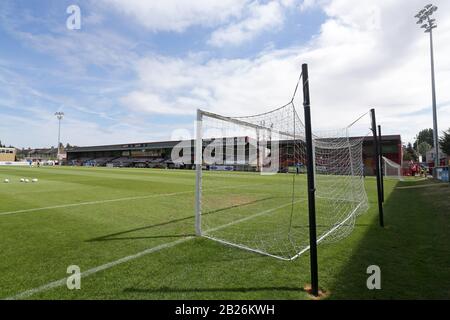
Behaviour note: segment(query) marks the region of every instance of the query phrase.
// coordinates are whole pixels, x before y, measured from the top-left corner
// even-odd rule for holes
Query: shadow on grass
[[[143,288],[127,288],[122,291],[128,293],[140,293],[144,294],[159,293],[180,293],[219,292],[227,292],[244,293],[249,292],[272,291],[287,291],[294,292],[305,291],[305,288],[295,287],[248,287],[226,288],[190,288],[163,287],[159,288],[151,288],[147,289]]]
[[[333,292],[329,299],[448,299],[450,295],[449,289],[445,287],[444,282],[450,278],[450,237],[448,231],[450,227],[450,215],[444,212],[450,212],[450,207],[437,206],[442,195],[435,190],[441,190],[442,186],[434,186],[432,180],[399,182],[397,187],[430,184],[430,186],[416,189],[399,189],[391,183],[385,200],[384,207],[385,228],[381,228],[378,224],[378,209],[371,210],[371,214],[358,218],[362,221],[357,224],[353,234],[336,247],[342,252],[341,258],[348,261],[342,265],[338,274],[333,276],[327,289]],[[365,272],[370,265],[376,265],[380,267],[381,273],[381,290],[368,290],[366,283],[367,279],[370,275]],[[329,265],[331,261],[320,261],[324,269]],[[347,247],[355,247],[350,255]],[[372,203],[372,208],[376,207],[376,203]],[[446,192],[449,200],[450,192]],[[358,243],[352,246],[351,242]]]
[[[190,235],[170,235],[148,236],[124,237],[117,237],[129,233],[161,227],[177,223],[195,218],[195,216],[193,215],[188,216],[160,223],[144,226],[106,235],[86,240],[84,242],[104,241],[115,240],[125,240],[140,239],[163,238],[179,237],[192,236]],[[250,205],[264,201],[269,200],[275,197],[267,197],[265,198],[259,199],[241,204],[233,205],[202,213],[202,216],[219,213],[227,210]]]
[[[149,225],[144,226],[123,231],[109,234],[91,239],[85,240],[85,242],[103,241],[116,240],[126,240],[135,239],[150,238],[154,237],[158,238],[167,237],[181,237],[187,235],[169,235],[149,236],[141,237],[143,236],[131,237],[119,237],[119,236],[127,234],[134,232],[156,228],[169,225],[188,220],[194,218],[194,216],[189,216],[180,218],[160,223]]]
[[[144,236],[126,237],[117,237],[100,239],[90,240],[86,240],[87,242],[94,241],[105,241],[126,240],[132,240],[149,239],[153,239],[174,238],[179,238],[192,237],[197,236],[194,234],[169,234],[167,235]]]

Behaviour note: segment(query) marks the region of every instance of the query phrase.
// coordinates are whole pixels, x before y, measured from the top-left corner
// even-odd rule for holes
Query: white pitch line
[[[190,240],[195,239],[195,237],[190,236],[171,242],[162,244],[145,250],[135,254],[127,256],[111,262],[90,269],[80,274],[82,278],[113,267],[118,265],[141,257],[148,254],[172,247]],[[68,278],[66,277],[32,289],[24,291],[13,296],[5,298],[4,300],[13,300],[27,298],[37,293],[60,287],[66,284]],[[248,220],[274,211],[286,206],[288,204],[278,207],[259,212],[247,217],[206,231],[216,231],[225,228],[234,224]],[[294,203],[305,201],[302,198]],[[210,238],[216,240],[218,239]]]
[[[430,184],[426,184],[413,186],[405,186],[397,187],[394,189],[414,189],[419,188],[436,187],[446,186],[449,184],[447,183],[434,183]]]
[[[189,240],[194,239],[194,237],[187,237],[171,242],[162,244],[155,247],[150,248],[135,254],[127,256],[111,262],[92,268],[80,274],[81,277],[87,277],[98,272],[111,268],[118,265],[141,257],[167,248],[173,247]],[[66,277],[32,289],[24,291],[13,296],[5,298],[4,300],[13,300],[26,298],[38,293],[62,286],[67,283],[67,277]]]
[[[271,254],[257,249],[253,249],[249,247],[244,245],[236,244],[217,238],[210,236],[206,233],[217,231],[236,224],[242,222],[273,212],[280,209],[285,207],[291,205],[307,200],[305,199],[299,199],[299,200],[292,202],[287,203],[283,205],[254,214],[220,226],[215,228],[210,229],[205,231],[205,234],[201,235],[204,237],[218,242],[227,245],[240,248],[240,249],[244,249],[260,254],[288,261],[293,259],[288,259],[283,257]],[[301,254],[299,254],[295,257],[297,257]]]
[[[170,193],[160,194],[155,194],[143,196],[138,196],[121,198],[102,200],[83,202],[68,204],[56,205],[52,206],[35,208],[19,210],[6,212],[0,212],[0,216],[10,215],[19,213],[23,213],[55,209],[73,207],[77,206],[90,205],[101,204],[105,203],[135,200],[165,196],[171,196],[178,195],[186,193],[191,193],[194,191],[185,191],[183,192]]]
[[[341,222],[335,226],[327,232],[319,237],[316,241],[316,244],[318,244],[324,239],[345,223],[351,218],[353,217],[355,212],[358,210],[361,205],[362,204],[358,204],[358,206]],[[307,251],[311,250],[310,249],[310,245],[308,245],[308,246],[301,250],[301,251],[291,258],[288,260],[294,260]]]
[[[186,191],[171,193],[159,194],[155,194],[143,196],[138,196],[121,198],[101,200],[92,201],[67,204],[57,205],[45,207],[33,208],[20,210],[5,212],[0,212],[0,216],[12,215],[13,214],[33,212],[39,211],[56,209],[72,207],[88,205],[92,205],[123,201],[136,200],[151,198],[167,196],[173,196],[183,194],[192,193],[196,192],[193,190]],[[211,189],[209,190],[214,190],[232,188],[236,188],[261,185],[259,184],[249,184],[247,185],[241,185],[230,187],[230,186]]]

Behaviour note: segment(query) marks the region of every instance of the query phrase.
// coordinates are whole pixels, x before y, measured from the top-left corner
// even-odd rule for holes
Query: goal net
[[[403,180],[402,177],[401,170],[402,172],[401,166],[395,162],[383,156],[382,155],[383,167],[383,171],[384,177],[389,178],[401,180]]]
[[[305,126],[297,111],[299,103],[296,89],[294,95],[289,103],[266,113],[243,117],[229,117],[199,110],[197,115],[196,162],[196,230],[197,234],[223,243],[285,260],[294,259],[309,249],[308,195],[307,191]],[[362,148],[364,135],[351,136],[352,130],[358,126],[353,124],[345,129],[313,133],[316,198],[317,242],[335,241],[344,237],[352,231],[357,216],[366,211],[368,204],[364,186]],[[367,124],[361,125],[367,131],[369,120],[366,116]]]

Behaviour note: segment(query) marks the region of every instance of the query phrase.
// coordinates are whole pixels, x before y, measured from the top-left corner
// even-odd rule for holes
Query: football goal
[[[400,165],[393,161],[383,156],[382,155],[383,167],[383,173],[384,177],[394,179],[403,180],[402,175],[402,170],[401,165]]]
[[[196,234],[229,245],[284,260],[293,260],[310,249],[311,223],[314,224],[316,243],[337,241],[348,235],[353,229],[356,217],[366,211],[368,203],[364,186],[363,171],[362,143],[368,132],[370,120],[367,113],[349,126],[336,130],[314,131],[308,135],[308,117],[302,118],[298,111],[305,104],[305,80],[301,75],[291,100],[286,104],[267,112],[243,117],[222,115],[201,110],[197,111],[195,154],[196,172]],[[311,221],[311,210],[315,211],[315,219]],[[308,168],[313,170],[307,175]]]

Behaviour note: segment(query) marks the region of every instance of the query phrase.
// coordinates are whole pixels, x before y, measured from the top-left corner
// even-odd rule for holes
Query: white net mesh
[[[401,169],[401,165],[400,165],[393,161],[383,156],[382,155],[383,167],[383,171],[384,177],[392,179],[404,180],[402,178]]]
[[[305,127],[296,110],[296,95],[292,101],[286,105],[267,113],[245,117],[228,117],[202,112],[201,132],[203,152],[202,156],[201,189],[198,201],[201,215],[201,228],[203,236],[225,243],[290,261],[309,249],[309,231],[307,189]],[[354,125],[345,129],[321,133],[315,132],[313,139],[315,163],[317,242],[338,240],[348,235],[352,231],[356,217],[367,209],[367,197],[364,189],[362,147],[364,136],[350,137]],[[369,126],[368,116],[359,122],[367,120],[366,133]]]

